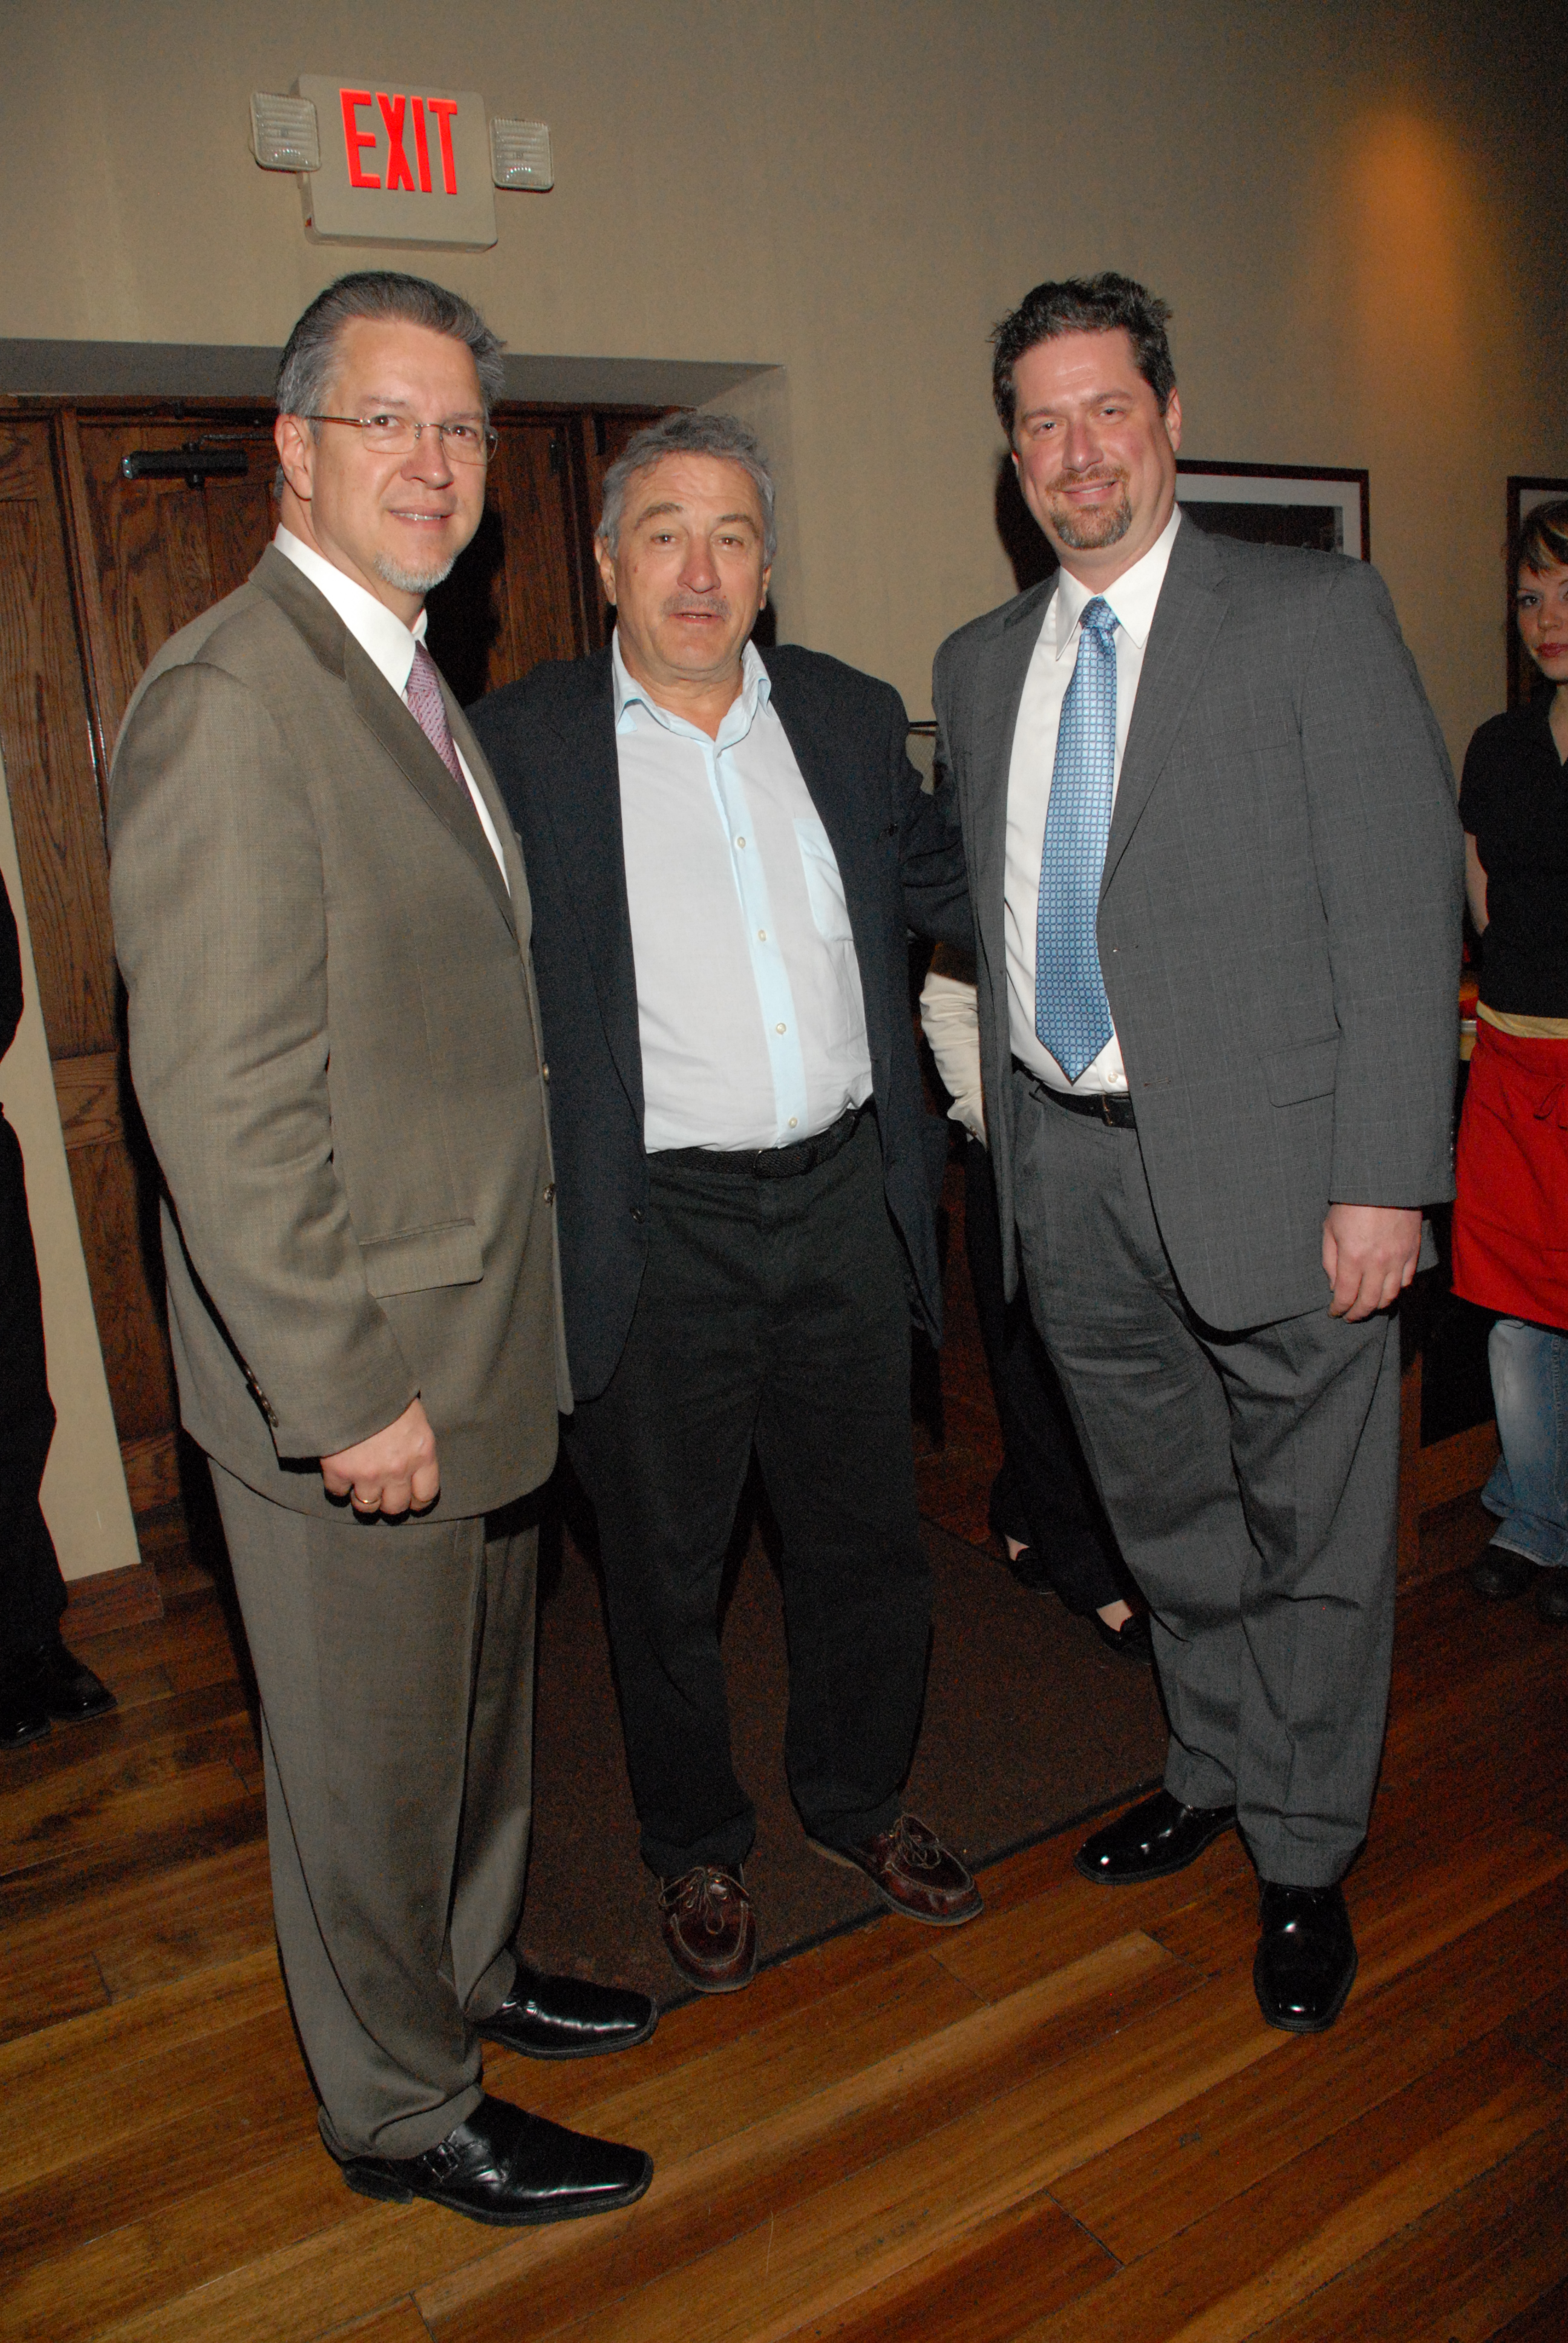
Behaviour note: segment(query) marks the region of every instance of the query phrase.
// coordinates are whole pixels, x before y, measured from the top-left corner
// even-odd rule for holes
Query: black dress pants
[[[596,1510],[628,1762],[645,1862],[660,1876],[675,1877],[699,1862],[738,1866],[755,1838],[755,1811],[734,1771],[716,1614],[723,1562],[753,1447],[779,1526],[790,1685],[784,1756],[792,1795],[809,1835],[829,1844],[852,1845],[893,1823],[919,1730],[930,1618],[930,1580],[917,1530],[910,1406],[910,1319],[901,1250],[886,1210],[878,1127],[868,1114],[839,1153],[812,1171],[784,1180],[650,1161],[648,1262],[628,1343],[606,1393],[579,1405],[565,1427],[569,1457]]]
[[[1022,1281],[1010,1304],[1005,1301],[999,1210],[989,1151],[971,1136],[965,1152],[965,1245],[978,1320],[1002,1434],[1005,1460],[992,1492],[993,1527],[1030,1548],[1036,1572],[1071,1613],[1087,1616],[1135,1592],[1084,1462],[1061,1387],[1031,1318]]]
[[[28,1212],[23,1158],[15,1132],[0,1112],[0,1416],[5,1436],[0,1441],[0,1674],[8,1671],[54,1636],[67,1594],[38,1497],[56,1418],[48,1391],[39,1280]]]

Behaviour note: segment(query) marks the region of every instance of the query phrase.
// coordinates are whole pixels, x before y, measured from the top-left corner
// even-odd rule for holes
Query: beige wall
[[[1568,473],[1564,307],[1568,228],[1556,196],[1566,82],[1556,11],[1437,0],[1262,0],[1226,6],[1185,0],[5,0],[0,102],[0,335],[232,342],[280,341],[307,297],[366,254],[307,244],[294,181],[257,171],[246,150],[247,93],[317,69],[482,88],[492,109],[550,121],[558,183],[548,196],[498,196],[498,246],[413,260],[477,298],[518,351],[776,361],[786,383],[762,397],[789,431],[793,505],[778,584],[781,629],[887,675],[926,713],[930,654],[946,630],[1011,589],[990,517],[997,435],[988,399],[986,332],[999,313],[1040,276],[1120,265],[1171,299],[1191,455],[1371,467],[1372,540],[1455,752],[1503,695],[1501,541],[1507,472]]]
[[[67,1581],[136,1564],[139,1557],[79,1236],[37,992],[4,770],[0,768],[0,867],[20,930],[25,1007],[19,1031],[0,1065],[0,1102],[21,1146],[41,1287],[50,1386],[59,1418],[42,1488],[42,1507]]]

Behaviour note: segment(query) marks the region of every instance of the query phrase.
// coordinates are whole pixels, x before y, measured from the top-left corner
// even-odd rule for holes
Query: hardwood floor
[[[1568,2334],[1568,1825],[1563,1639],[1521,1604],[1488,1610],[1451,1574],[1404,1597],[1383,1780],[1370,1848],[1350,1882],[1362,1973],[1340,2025],[1310,2042],[1266,2029],[1251,1997],[1254,1885],[1233,1839],[1172,1882],[1110,1894],[1072,1873],[1070,1835],[1016,1856],[986,1876],[987,1916],[949,1936],[886,1918],[763,1975],[747,1994],[671,2011],[652,2044],[623,2059],[560,2068],[493,2056],[491,2086],[558,2119],[645,2144],[658,2167],[649,2197],[625,2216],[534,2232],[489,2232],[426,2207],[387,2208],[349,2195],[319,2147],[273,1954],[255,1742],[223,1615],[208,1578],[165,1564],[166,1616],[83,1648],[121,1693],[121,1713],[0,1762],[0,1885],[5,1916],[0,2005],[0,2336],[59,2343],[360,2338],[367,2343],[1016,2343],[1119,2338],[1548,2338]]]

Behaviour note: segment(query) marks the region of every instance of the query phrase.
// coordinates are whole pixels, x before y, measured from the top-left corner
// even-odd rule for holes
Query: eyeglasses
[[[375,452],[398,456],[411,453],[426,431],[436,434],[449,459],[457,465],[483,465],[495,452],[499,437],[495,428],[467,423],[424,423],[387,412],[361,417],[316,414],[302,418],[316,423],[337,423],[359,429],[366,447]]]

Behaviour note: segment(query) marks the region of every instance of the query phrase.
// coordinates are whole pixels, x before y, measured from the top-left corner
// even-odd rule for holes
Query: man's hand
[[[1332,1316],[1358,1322],[1392,1304],[1414,1276],[1421,1245],[1422,1215],[1419,1210],[1342,1203],[1332,1203],[1322,1229],[1322,1262],[1333,1290],[1328,1310]]]
[[[326,1490],[335,1497],[350,1496],[356,1512],[369,1516],[377,1513],[392,1515],[424,1510],[435,1503],[441,1484],[436,1439],[420,1399],[417,1397],[399,1418],[380,1432],[336,1454],[319,1459]]]

